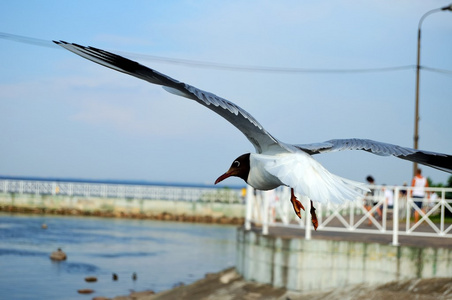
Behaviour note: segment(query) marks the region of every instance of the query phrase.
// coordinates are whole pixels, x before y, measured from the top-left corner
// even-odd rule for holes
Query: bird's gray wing
[[[227,120],[244,134],[253,145],[258,153],[266,152],[278,149],[285,149],[286,145],[270,135],[252,116],[243,109],[231,102],[215,95],[179,81],[140,64],[136,62],[115,54],[93,47],[87,47],[62,41],[53,41],[58,45],[82,57],[104,66],[115,70],[161,86],[168,92],[194,100],[199,103],[215,112]]]
[[[363,150],[375,154],[383,156],[392,156],[426,165],[446,172],[452,173],[452,155],[408,148],[386,143],[365,139],[334,139],[322,143],[318,143],[298,145],[294,145],[295,147],[312,155],[317,154],[347,150]]]

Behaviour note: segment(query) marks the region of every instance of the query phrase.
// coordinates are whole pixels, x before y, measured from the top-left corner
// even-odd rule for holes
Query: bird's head
[[[231,166],[228,171],[219,177],[218,178],[215,182],[216,185],[218,183],[229,177],[234,176],[242,178],[246,183],[249,174],[250,168],[250,153],[247,153],[242,155],[235,159],[231,165]]]

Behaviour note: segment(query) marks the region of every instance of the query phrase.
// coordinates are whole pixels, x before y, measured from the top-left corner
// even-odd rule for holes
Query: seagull
[[[285,143],[272,136],[254,117],[234,103],[215,95],[174,79],[166,75],[131,60],[104,50],[93,47],[88,47],[63,41],[53,41],[58,45],[84,58],[109,68],[138,78],[163,87],[167,92],[193,100],[216,113],[228,121],[244,134],[254,147],[257,153],[247,153],[240,156],[233,161],[229,169],[215,181],[215,185],[231,176],[238,177],[257,190],[270,190],[283,185],[291,188],[291,201],[296,215],[301,219],[301,210],[306,210],[295,194],[305,196],[311,200],[310,212],[313,225],[316,230],[318,223],[313,202],[341,204],[347,201],[353,201],[368,191],[367,187],[362,183],[343,178],[331,173],[312,157],[312,155],[345,150],[362,150],[382,156],[393,156],[406,160],[423,164],[452,174],[452,155],[413,149],[367,139],[335,139],[324,142],[308,144],[291,144]]]

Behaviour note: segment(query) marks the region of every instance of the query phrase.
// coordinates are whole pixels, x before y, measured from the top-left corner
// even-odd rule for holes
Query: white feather
[[[267,189],[272,188],[279,183],[290,187],[294,189],[296,193],[309,198],[315,202],[341,204],[347,201],[355,201],[358,197],[362,197],[364,191],[368,191],[364,184],[346,179],[338,176],[331,173],[309,155],[302,152],[290,153],[285,152],[275,155],[251,154],[251,171],[247,182],[252,186],[258,189]],[[263,181],[268,185],[263,188]]]

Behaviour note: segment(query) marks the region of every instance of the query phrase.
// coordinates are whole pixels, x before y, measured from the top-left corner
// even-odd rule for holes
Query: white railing
[[[90,197],[113,198],[143,199],[158,200],[191,201],[214,202],[242,203],[244,199],[240,188],[233,188],[186,186],[146,185],[112,184],[77,182],[50,181],[38,180],[22,180],[0,179],[0,193],[25,194],[62,196],[76,196],[90,198]]]
[[[340,206],[334,205],[323,205],[314,203],[319,224],[317,230],[322,231],[351,232],[371,234],[383,234],[392,235],[392,245],[398,245],[398,235],[407,235],[452,238],[452,220],[446,217],[447,212],[452,212],[452,188],[426,188],[426,198],[422,200],[423,204],[421,209],[416,205],[411,196],[411,187],[401,186],[370,186],[374,191],[374,196],[365,195],[360,199],[356,199]],[[290,189],[286,187],[281,187],[273,191],[267,192],[254,191],[250,186],[247,191],[247,203],[245,223],[245,228],[250,229],[252,223],[262,226],[262,234],[268,234],[269,227],[274,226],[301,228],[305,229],[305,238],[310,240],[312,229],[310,210],[310,201],[305,197],[298,197],[306,209],[301,220],[294,213],[290,200]],[[383,188],[393,192],[393,206],[388,206]],[[414,212],[418,213],[419,219],[415,220]]]

